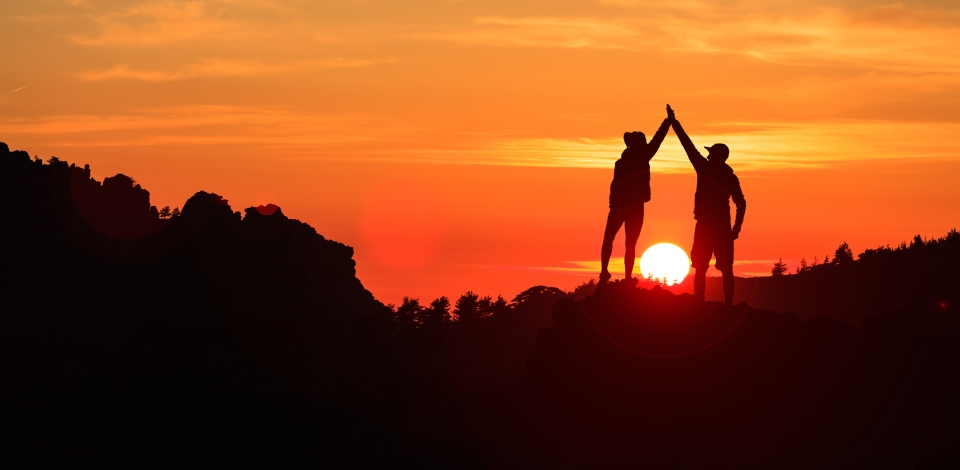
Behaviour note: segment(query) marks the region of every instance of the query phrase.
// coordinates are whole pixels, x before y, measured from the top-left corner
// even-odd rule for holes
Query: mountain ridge
[[[869,313],[857,328],[837,319],[702,302],[655,287],[643,290],[624,282],[582,286],[571,293],[540,285],[520,293],[510,304],[469,293],[455,303],[463,321],[450,321],[450,302],[436,304],[405,320],[366,291],[356,275],[352,248],[329,240],[277,208],[233,210],[220,195],[199,191],[171,218],[149,205],[149,193],[128,177],[111,177],[109,187],[89,179],[89,170],[55,159],[45,163],[0,145],[0,206],[0,263],[0,440],[5,460],[22,463],[46,459],[60,465],[128,453],[151,458],[151,463],[189,461],[195,455],[217,457],[228,463],[320,463],[332,466],[412,468],[635,467],[766,467],[797,461],[797,467],[820,468],[822,461],[900,466],[959,461],[960,419],[956,404],[958,347],[948,328],[914,329],[919,317],[957,323],[955,303],[932,312],[929,305]],[[96,206],[105,194],[130,200]],[[411,301],[400,307],[417,313]],[[925,290],[909,298],[926,299]]]

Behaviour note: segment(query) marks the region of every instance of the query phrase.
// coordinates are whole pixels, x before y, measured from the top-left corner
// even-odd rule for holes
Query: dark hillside
[[[955,229],[939,239],[924,240],[917,236],[909,245],[905,243],[894,249],[887,247],[863,251],[856,260],[852,258],[807,268],[799,273],[777,276],[737,279],[735,302],[746,302],[756,308],[793,312],[805,318],[824,316],[858,325],[869,316],[906,309],[913,317],[912,328],[925,332],[947,331],[960,340],[960,324],[956,315],[947,315],[960,301],[960,234]],[[719,278],[708,278],[708,298],[719,301],[722,297],[722,288]]]
[[[898,284],[879,279],[871,257],[780,278],[750,294],[758,302],[777,302],[776,292],[807,309],[800,315],[698,302],[687,296],[613,283],[599,289],[588,283],[571,293],[536,285],[508,301],[468,292],[455,301],[442,297],[424,305],[409,298],[396,310],[377,302],[356,277],[352,248],[325,238],[274,206],[235,211],[218,195],[198,191],[179,212],[151,207],[148,191],[123,174],[95,182],[87,170],[53,158],[47,164],[0,146],[0,321],[0,459],[9,466],[158,466],[201,461],[223,466],[365,468],[876,468],[939,468],[960,463],[960,346],[948,327],[957,323],[955,292],[938,279],[953,279],[955,238],[882,254],[880,265],[915,271],[944,269],[942,277]],[[860,327],[820,316],[855,311]],[[944,299],[935,312],[924,309],[931,299]],[[856,297],[877,294],[884,302]]]
[[[780,468],[788,464],[795,468],[935,468],[960,462],[960,377],[955,373],[960,362],[959,342],[945,336],[921,336],[907,333],[907,314],[880,315],[867,320],[860,331],[826,318],[802,321],[796,315],[754,310],[743,303],[730,309],[719,303],[699,303],[689,295],[677,296],[662,290],[641,290],[614,284],[581,301],[562,300],[555,306],[553,326],[541,332],[535,351],[517,385],[499,393],[479,393],[470,400],[470,421],[489,461],[520,469],[535,463],[550,468],[582,468],[588,466],[611,468]]]

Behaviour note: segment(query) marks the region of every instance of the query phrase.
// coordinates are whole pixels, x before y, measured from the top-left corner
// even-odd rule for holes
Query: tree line
[[[891,248],[890,245],[880,247],[873,249],[867,249],[855,259],[851,249],[845,240],[835,251],[832,261],[829,255],[825,255],[821,263],[816,256],[810,264],[805,258],[801,258],[799,266],[795,268],[795,274],[801,274],[817,270],[827,269],[831,267],[848,266],[861,261],[872,261],[879,260],[887,256],[898,254],[909,254],[912,250],[917,251],[942,244],[960,242],[960,234],[954,227],[945,236],[927,239],[918,234],[909,243],[903,242],[895,248]],[[772,276],[781,276],[787,274],[789,269],[786,263],[780,258],[772,267],[771,272]]]
[[[551,304],[561,298],[570,297],[576,299],[581,299],[593,293],[597,285],[595,279],[591,279],[568,292],[558,288],[540,285],[524,290],[508,302],[502,295],[492,296],[481,296],[469,290],[452,303],[448,297],[442,296],[433,300],[426,305],[421,304],[419,299],[406,296],[402,299],[400,306],[387,305],[393,312],[395,322],[403,328],[435,327],[445,323],[474,323],[494,317],[500,317],[514,313],[522,306],[534,304]]]

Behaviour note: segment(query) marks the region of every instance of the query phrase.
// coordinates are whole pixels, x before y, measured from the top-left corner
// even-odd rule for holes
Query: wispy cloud
[[[960,42],[960,7],[939,1],[884,4],[850,3],[839,6],[825,0],[780,3],[683,1],[668,3],[644,0],[608,0],[564,8],[565,16],[556,15],[556,9],[531,10],[531,15],[478,14],[486,9],[464,6],[456,10],[468,17],[389,21],[378,15],[362,15],[331,22],[304,4],[277,1],[241,0],[174,1],[148,0],[127,6],[81,8],[89,28],[68,34],[75,43],[90,46],[121,48],[188,46],[192,49],[262,50],[263,43],[282,44],[301,59],[309,44],[327,47],[357,47],[425,39],[470,45],[638,51],[686,55],[734,55],[745,59],[793,65],[839,66],[905,74],[938,75],[937,82],[960,82]],[[132,71],[116,69],[114,75],[158,81],[182,72]],[[334,55],[350,56],[341,50]]]
[[[798,168],[818,168],[844,161],[887,158],[960,158],[960,146],[954,136],[960,133],[960,123],[908,123],[884,121],[851,121],[835,120],[814,123],[727,122],[715,124],[693,132],[690,136],[698,148],[718,142],[726,143],[731,149],[730,165],[740,172]],[[622,140],[618,137],[605,139],[587,139],[529,138],[496,142],[485,151],[489,163],[512,165],[610,168],[624,148]],[[685,153],[671,133],[651,163],[652,172],[681,173],[693,171]],[[912,137],[904,140],[904,134]]]
[[[182,67],[174,71],[148,70],[135,69],[125,64],[112,67],[104,70],[83,72],[78,75],[81,79],[91,81],[100,81],[112,79],[131,79],[152,82],[167,82],[190,78],[209,78],[239,76],[249,76],[279,74],[307,70],[349,68],[363,67],[387,63],[396,63],[396,59],[371,60],[336,57],[331,59],[307,60],[285,63],[268,63],[252,60],[239,60],[205,59]]]
[[[841,64],[859,67],[908,73],[960,73],[960,49],[944,46],[960,42],[960,15],[955,11],[940,12],[947,17],[953,16],[958,22],[944,22],[942,17],[935,20],[932,12],[905,7],[899,4],[886,7],[876,7],[863,10],[852,10],[826,7],[780,14],[758,11],[718,21],[702,18],[675,16],[664,18],[663,30],[670,34],[674,43],[691,52],[738,54],[769,61],[804,65],[819,64]],[[931,20],[919,22],[922,17]]]
[[[639,46],[643,35],[629,23],[623,23],[617,20],[590,18],[528,17],[518,18],[493,17],[480,17],[473,20],[474,28],[449,32],[424,34],[423,37],[464,43],[507,46],[538,46],[576,48],[621,49],[629,49]]]
[[[254,36],[262,36],[264,31],[253,23],[233,17],[227,16],[223,10],[215,8],[208,2],[198,1],[176,2],[167,0],[142,2],[128,8],[107,11],[97,14],[90,14],[89,18],[98,26],[99,31],[92,35],[75,35],[71,37],[75,42],[86,45],[138,46],[155,45],[198,40],[208,41],[229,41],[241,38],[248,39]]]
[[[129,47],[187,45],[191,47],[216,45],[227,46],[251,46],[262,48],[264,40],[272,41],[309,38],[319,34],[317,26],[324,19],[303,10],[316,9],[295,1],[247,0],[146,0],[94,5],[88,1],[74,6],[86,7],[64,15],[75,17],[79,12],[89,28],[68,35],[73,42],[88,46],[100,46],[120,48]],[[343,26],[336,22],[326,22],[334,25]]]
[[[14,93],[24,89],[28,87],[27,86],[24,86],[17,88],[6,93],[9,94]]]
[[[135,113],[113,115],[68,115],[28,118],[0,117],[0,133],[13,137],[39,137],[52,146],[134,146],[168,144],[173,145],[199,145],[253,143],[262,145],[313,149],[319,151],[359,142],[369,143],[414,131],[410,128],[392,124],[377,116],[355,113],[329,115],[301,114],[282,108],[266,108],[219,106],[183,106],[142,110]]]
[[[806,5],[792,4],[777,6],[750,3],[721,5],[707,2],[682,2],[665,5],[660,2],[603,2],[639,7],[625,10],[616,15],[584,16],[476,17],[470,25],[446,32],[430,33],[424,37],[476,45],[641,50],[706,54],[733,54],[766,61],[803,65],[845,65],[906,73],[960,73],[960,48],[950,46],[960,42],[960,9],[898,4],[851,8],[838,8],[826,3]]]

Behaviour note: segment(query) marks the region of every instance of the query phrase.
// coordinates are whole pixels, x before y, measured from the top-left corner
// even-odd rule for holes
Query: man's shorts
[[[691,265],[698,270],[708,268],[710,259],[716,254],[715,267],[720,270],[732,268],[734,255],[734,243],[731,228],[721,224],[698,221],[696,226],[693,245],[691,252]]]

